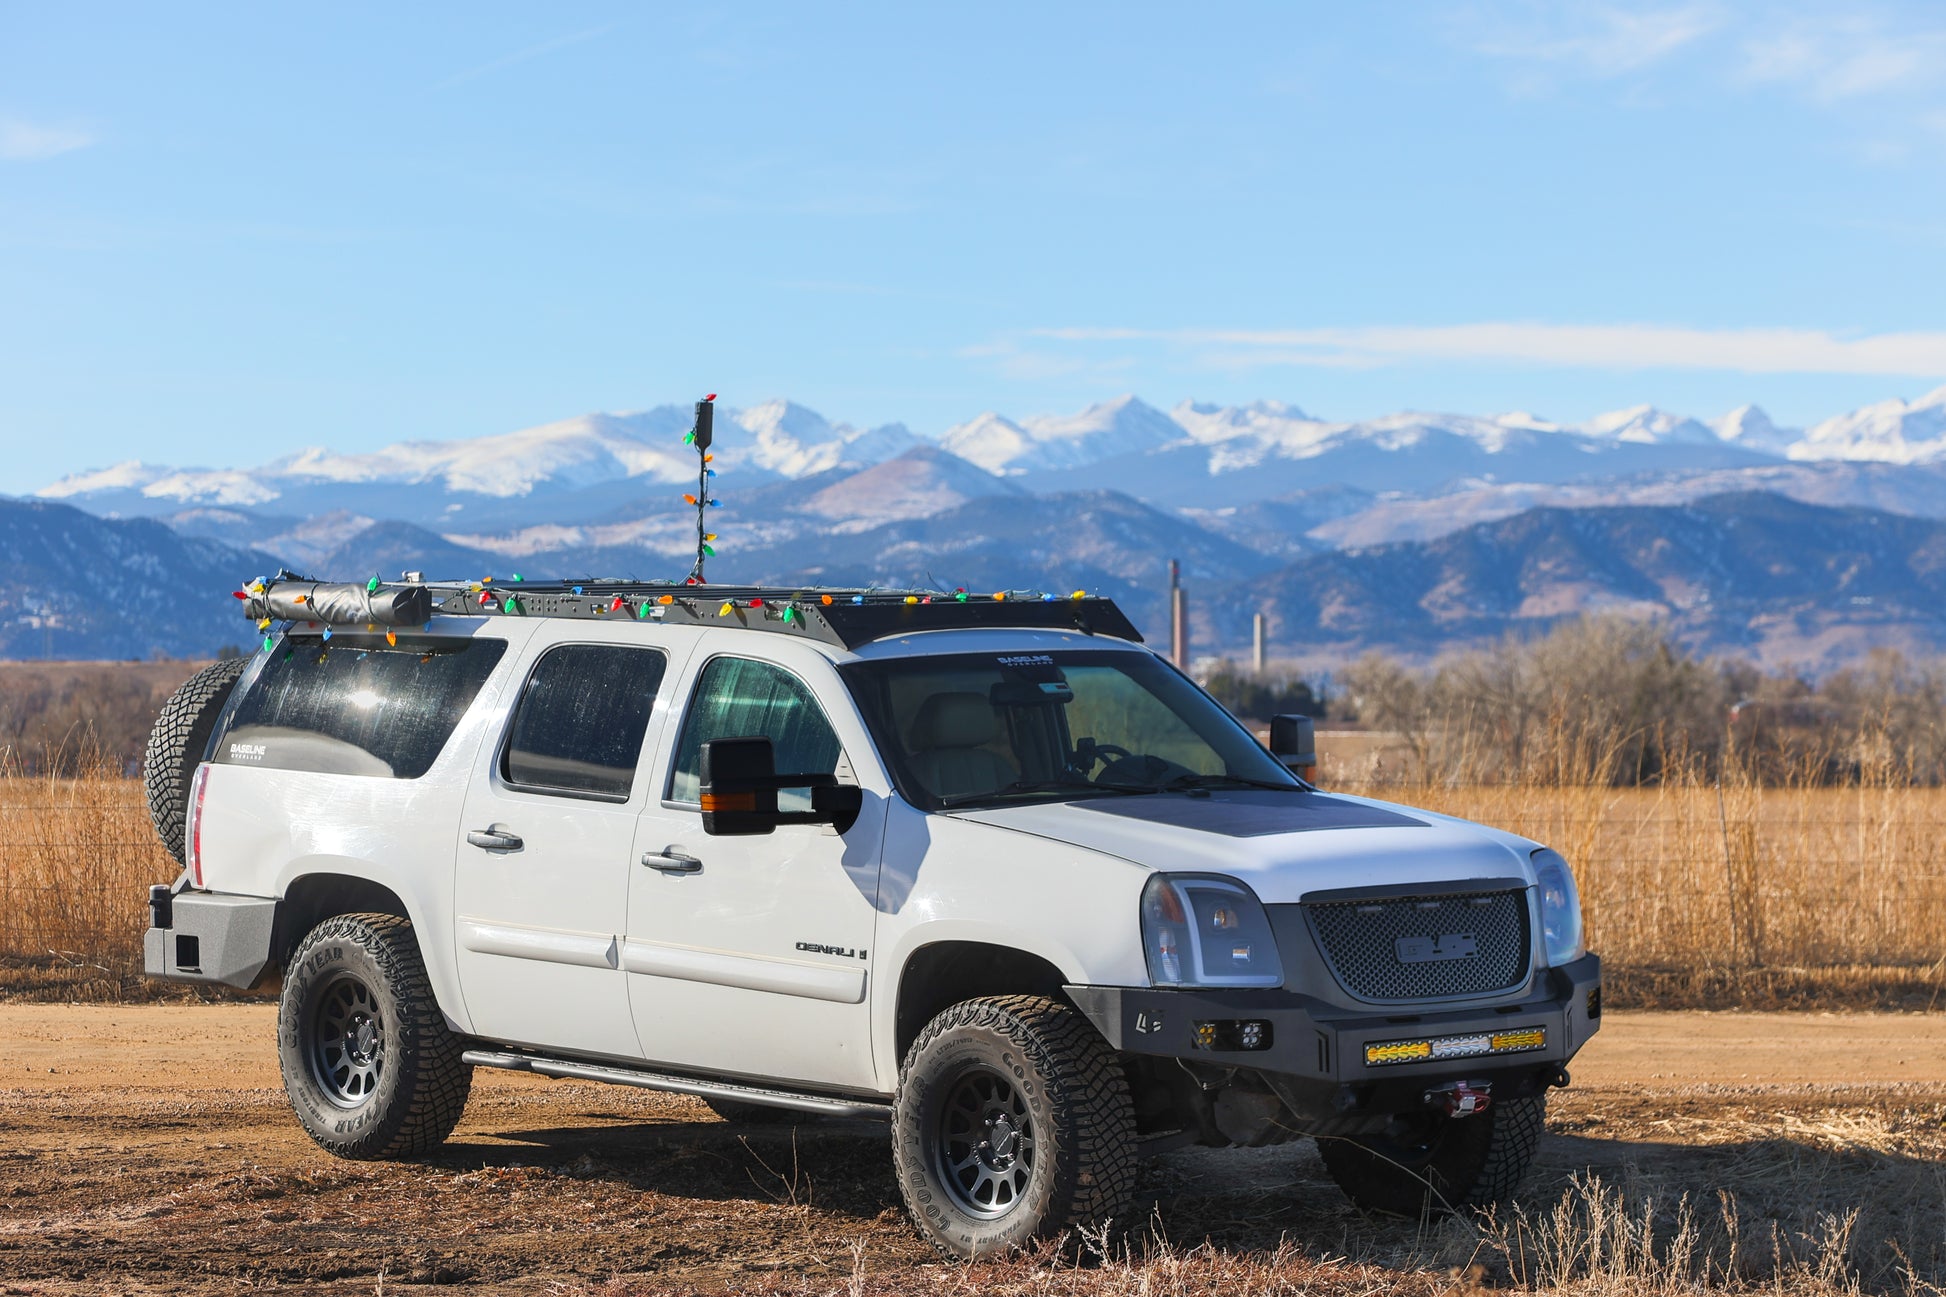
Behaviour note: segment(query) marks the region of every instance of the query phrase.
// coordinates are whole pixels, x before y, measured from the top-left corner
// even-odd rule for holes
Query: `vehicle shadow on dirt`
[[[1406,1221],[1363,1213],[1341,1196],[1310,1140],[1259,1150],[1178,1150],[1146,1162],[1124,1245],[1138,1251],[1207,1244],[1243,1253],[1270,1253],[1282,1247],[1407,1267],[1484,1265],[1508,1278],[1523,1260],[1498,1255],[1522,1239],[1562,1228],[1632,1230],[1649,1256],[1669,1246],[1689,1221],[1695,1252],[1756,1279],[1837,1254],[1867,1290],[1900,1288],[1902,1263],[1928,1283],[1946,1277],[1946,1243],[1936,1227],[1946,1188],[1940,1168],[1946,1113],[1910,1111],[1905,1119],[1833,1117],[1788,1122],[1772,1137],[1647,1140],[1551,1130],[1517,1205],[1488,1219],[1443,1217]],[[789,1125],[612,1119],[610,1124],[495,1131],[491,1140],[450,1143],[437,1160],[448,1165],[544,1167],[577,1178],[609,1180],[681,1200],[748,1203],[757,1214],[778,1206],[809,1207],[835,1228],[886,1241],[904,1237],[885,1126],[872,1122],[820,1119]]]

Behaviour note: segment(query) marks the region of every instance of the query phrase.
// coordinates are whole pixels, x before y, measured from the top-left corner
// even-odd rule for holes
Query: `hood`
[[[1207,797],[1181,794],[1114,796],[956,812],[957,817],[1112,855],[1161,871],[1222,874],[1246,882],[1266,904],[1293,903],[1314,890],[1515,877],[1532,884],[1529,855],[1536,845],[1517,836],[1450,817],[1357,797],[1253,790],[1212,790]]]

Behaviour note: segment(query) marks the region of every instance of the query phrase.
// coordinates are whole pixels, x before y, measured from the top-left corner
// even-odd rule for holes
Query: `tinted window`
[[[428,771],[503,653],[506,642],[489,638],[461,640],[400,638],[396,647],[375,636],[340,634],[327,643],[315,636],[291,637],[268,660],[239,704],[213,758],[217,763],[400,779],[414,779]]]
[[[778,773],[835,773],[841,752],[839,741],[807,686],[784,669],[751,660],[723,657],[709,662],[701,674],[678,745],[670,799],[690,804],[699,801],[700,746],[704,741],[732,737],[769,737],[773,742]],[[785,810],[809,809],[809,793],[804,790],[781,790],[778,808]]]
[[[516,708],[502,762],[502,775],[511,784],[539,791],[614,800],[627,799],[656,693],[666,666],[660,651],[634,647],[570,644],[549,650],[535,666]]]

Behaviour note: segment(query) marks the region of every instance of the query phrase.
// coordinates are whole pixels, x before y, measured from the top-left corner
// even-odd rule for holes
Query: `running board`
[[[733,1101],[818,1114],[890,1120],[890,1103],[851,1099],[670,1075],[621,1066],[604,1065],[490,1050],[466,1050],[461,1061],[472,1065],[527,1072],[558,1078],[585,1080]]]

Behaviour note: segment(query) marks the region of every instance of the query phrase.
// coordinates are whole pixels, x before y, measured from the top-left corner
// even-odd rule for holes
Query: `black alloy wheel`
[[[350,1109],[369,1101],[378,1088],[385,1059],[385,1023],[378,1000],[371,988],[355,976],[345,972],[323,989],[313,1010],[310,1059],[312,1077],[325,1097],[339,1107]]]
[[[962,1211],[977,1218],[997,1219],[1013,1209],[1025,1193],[1033,1174],[1035,1150],[1034,1120],[1023,1097],[1007,1077],[990,1067],[975,1064],[953,1081],[938,1111],[933,1143],[934,1171]]]

